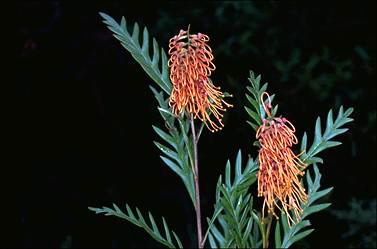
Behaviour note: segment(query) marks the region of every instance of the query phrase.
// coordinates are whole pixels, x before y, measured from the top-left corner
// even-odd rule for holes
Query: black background
[[[118,21],[124,15],[130,27],[136,20],[142,27],[147,26],[150,33],[166,51],[169,39],[190,23],[192,32],[201,32],[210,36],[217,69],[212,78],[223,90],[234,94],[229,100],[235,107],[226,113],[224,130],[214,134],[204,130],[199,146],[200,177],[203,216],[209,217],[213,210],[215,184],[219,174],[223,174],[227,158],[234,162],[237,151],[241,148],[245,161],[247,153],[255,158],[257,151],[252,145],[255,133],[245,122],[249,118],[243,108],[246,104],[245,95],[249,70],[262,75],[262,82],[269,82],[269,91],[277,94],[276,100],[279,105],[279,112],[295,123],[298,139],[305,131],[309,132],[309,145],[312,141],[315,119],[319,116],[324,120],[330,108],[354,107],[353,123],[345,125],[351,129],[337,138],[343,145],[325,151],[320,155],[325,162],[321,169],[324,187],[336,187],[329,198],[334,209],[344,209],[351,198],[371,199],[376,197],[375,122],[376,110],[375,53],[375,1],[331,2],[312,2],[304,4],[293,1],[283,2],[237,2],[241,10],[229,5],[219,17],[215,11],[223,2],[175,2],[83,1],[25,1],[16,3],[16,35],[13,40],[16,47],[16,97],[11,105],[12,119],[12,140],[9,147],[12,151],[12,175],[4,174],[7,195],[15,206],[16,218],[12,220],[12,237],[6,236],[4,247],[60,247],[67,245],[74,247],[157,247],[161,246],[141,229],[119,218],[96,215],[86,207],[111,206],[113,202],[123,209],[126,203],[141,210],[146,215],[148,210],[159,220],[162,215],[186,246],[195,246],[195,212],[181,180],[165,166],[159,157],[160,153],[151,141],[159,140],[151,125],[163,126],[154,97],[148,86],[157,86],[112,35],[102,22],[99,11],[106,13]],[[296,46],[302,50],[302,60],[306,60],[313,52],[319,52],[325,44],[329,49],[333,60],[351,60],[354,65],[351,78],[346,81],[336,81],[326,96],[320,99],[317,92],[292,80],[283,84],[279,75],[271,66],[277,59],[287,59]],[[347,241],[341,238],[347,224],[338,220],[326,210],[310,218],[315,230],[306,240],[306,247],[343,247],[358,243],[359,236]],[[277,36],[270,36],[280,47],[272,59],[264,38],[271,26],[280,28]],[[247,41],[242,44],[242,35],[253,22],[261,24]],[[362,46],[369,55],[369,62],[362,62],[353,51],[355,46]],[[255,14],[237,16],[247,4],[256,8]],[[268,20],[260,19],[257,14],[270,11]],[[243,45],[250,43],[261,51],[256,52]],[[325,66],[317,68],[318,72],[330,70]],[[236,41],[224,49],[225,41]]]

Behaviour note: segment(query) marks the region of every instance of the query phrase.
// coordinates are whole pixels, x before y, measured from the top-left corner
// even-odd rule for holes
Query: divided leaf
[[[250,247],[252,243],[250,236],[254,227],[254,221],[249,211],[253,204],[252,197],[247,192],[249,188],[256,180],[256,173],[258,169],[257,162],[250,158],[242,171],[242,155],[239,149],[234,166],[234,176],[232,182],[231,171],[231,165],[229,159],[226,165],[225,176],[225,183],[221,182],[222,177],[220,175],[216,190],[216,199],[214,217],[217,216],[216,222],[213,222],[213,219],[207,219],[209,226],[209,230],[208,237],[211,247],[221,247],[219,248],[234,247],[242,248],[245,247]],[[214,223],[218,223],[223,227],[221,232]]]
[[[256,132],[258,128],[262,123],[264,118],[266,118],[266,114],[264,109],[262,105],[261,98],[262,93],[267,90],[268,82],[260,86],[261,75],[255,76],[253,71],[250,71],[250,77],[247,79],[251,82],[251,87],[248,86],[247,89],[251,94],[251,96],[247,94],[246,95],[247,100],[252,104],[252,109],[246,106],[244,107],[246,111],[251,118],[251,122],[247,120],[247,123],[251,125]],[[271,115],[274,116],[276,115],[278,108],[278,104],[272,108]],[[275,95],[271,95],[270,97],[271,103],[273,100]],[[268,100],[265,100],[266,105]]]
[[[306,153],[307,145],[307,135],[305,131],[302,140],[301,147],[301,151],[306,151],[301,155],[300,159],[304,162],[308,164],[319,163],[317,162],[323,163],[323,159],[314,156],[325,149],[333,147],[341,144],[340,142],[334,141],[329,141],[334,137],[347,131],[349,128],[339,128],[349,122],[354,120],[348,116],[353,112],[353,108],[349,108],[346,112],[343,112],[343,106],[341,106],[337,117],[334,123],[333,118],[332,109],[328,112],[325,131],[322,135],[321,126],[321,121],[320,117],[317,118],[315,126],[314,140],[309,150]]]
[[[127,214],[123,213],[114,203],[113,205],[114,209],[108,208],[109,207],[98,208],[88,207],[89,210],[93,211],[97,214],[102,213],[107,216],[113,215],[124,219],[139,227],[141,227],[157,241],[170,248],[176,248],[172,239],[171,238],[170,232],[165,220],[164,217],[162,217],[165,234],[165,238],[161,235],[153,217],[149,211],[148,214],[151,225],[148,225],[145,220],[138,208],[136,208],[136,213],[137,211],[138,218],[136,218],[129,206],[126,203]],[[180,240],[173,231],[171,231],[175,238],[175,242],[179,248],[183,248]]]
[[[281,221],[277,221],[277,224],[281,223],[283,227],[284,233],[283,241],[279,247],[283,248],[287,248],[297,241],[302,239],[315,230],[312,229],[302,230],[310,226],[310,222],[304,218],[313,213],[318,212],[330,206],[332,203],[325,203],[313,205],[313,203],[330,192],[334,188],[329,188],[319,191],[321,175],[318,168],[314,162],[313,167],[315,175],[314,182],[311,176],[309,170],[306,172],[306,176],[308,193],[308,202],[302,206],[303,210],[301,217],[300,216],[301,221],[296,224],[294,224],[290,227],[288,226],[287,217],[283,212],[281,215]],[[279,236],[275,234],[275,244],[279,246]]]
[[[129,51],[133,57],[141,66],[150,77],[168,94],[170,94],[172,87],[170,80],[168,76],[167,59],[166,55],[162,47],[160,53],[157,43],[153,37],[153,56],[152,60],[150,59],[149,48],[149,36],[147,28],[144,28],[142,39],[143,43],[140,46],[139,35],[139,26],[136,22],[134,25],[132,35],[128,32],[127,23],[124,17],[122,17],[120,25],[110,16],[104,13],[98,12],[104,20],[103,22],[107,25],[108,29],[112,31],[114,37],[120,41],[121,45]],[[158,63],[160,57],[162,58],[161,65],[161,71]]]

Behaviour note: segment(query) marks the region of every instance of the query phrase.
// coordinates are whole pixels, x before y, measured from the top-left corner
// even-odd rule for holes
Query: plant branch
[[[181,127],[181,130],[184,137],[184,141],[187,149],[188,150],[188,154],[189,158],[193,173],[194,173],[194,177],[196,173],[195,171],[194,160],[192,157],[192,156],[191,152],[189,148],[190,148],[188,141],[188,138],[185,132],[185,129],[180,118],[177,118]]]
[[[197,144],[198,142],[198,141],[202,132],[202,131],[204,127],[204,122],[202,122],[202,123],[197,136],[196,139]]]
[[[194,167],[195,171],[194,173],[195,191],[196,203],[195,207],[197,224],[198,248],[203,248],[204,246],[202,242],[203,240],[202,234],[201,217],[200,204],[199,183],[199,175],[198,162],[197,141],[195,128],[194,123],[194,119],[192,115],[191,114],[190,123],[191,121],[192,136],[193,140],[194,158]]]
[[[273,217],[270,212],[269,217],[269,219],[266,232],[265,241],[265,247],[263,248],[268,248],[269,244],[269,236],[272,223]]]

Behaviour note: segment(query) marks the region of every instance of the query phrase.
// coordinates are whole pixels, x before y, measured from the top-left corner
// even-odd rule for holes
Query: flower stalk
[[[199,173],[198,156],[198,152],[197,148],[198,142],[195,129],[194,120],[193,116],[191,115],[190,119],[192,134],[192,140],[194,155],[194,173],[195,193],[195,199],[196,203],[195,207],[196,215],[197,228],[198,246],[199,248],[203,248],[202,226],[201,219],[201,210],[200,201],[199,180]]]
[[[200,33],[196,34],[189,34],[190,25],[187,30],[180,30],[179,34],[169,40],[169,53],[170,57],[168,63],[170,70],[170,77],[173,87],[169,100],[169,105],[175,115],[179,116],[184,113],[190,121],[192,136],[192,148],[187,146],[194,176],[195,202],[195,206],[197,226],[198,245],[199,249],[204,247],[204,240],[202,234],[202,229],[200,203],[199,178],[198,151],[198,141],[203,129],[204,125],[212,132],[221,130],[223,126],[222,119],[223,115],[221,112],[226,111],[224,104],[227,108],[232,106],[222,99],[226,96],[220,91],[220,87],[215,87],[209,77],[216,68],[212,61],[214,57],[211,49],[207,43],[210,40],[208,36]],[[202,123],[197,134],[194,121],[197,117]],[[216,119],[212,120],[213,116]]]

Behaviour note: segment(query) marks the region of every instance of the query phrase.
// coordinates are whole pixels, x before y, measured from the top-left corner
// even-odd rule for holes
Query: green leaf
[[[165,217],[162,217],[164,229],[165,231],[165,236],[168,242],[171,243],[172,243],[171,237],[168,226],[164,218]]]
[[[178,245],[178,248],[183,248],[182,244],[179,238],[175,233],[173,230],[172,233]]]
[[[262,93],[266,91],[269,83],[264,83],[260,88],[260,82],[261,78],[260,74],[256,79],[254,73],[250,70],[250,76],[248,79],[250,82],[252,87],[247,86],[246,88],[253,96],[246,95],[247,100],[252,104],[252,109],[246,106],[244,107],[246,111],[251,118],[251,122],[247,121],[252,127],[257,132],[258,127],[262,125],[263,121],[266,117],[265,111],[262,105],[261,98]],[[276,114],[278,109],[278,105],[272,107],[271,114],[273,118]],[[274,94],[270,96],[271,103],[273,100],[275,95]],[[267,104],[268,100],[267,98],[264,103]]]
[[[305,131],[303,137],[301,141],[301,146],[300,151],[306,151],[307,145],[307,135]]]
[[[143,40],[142,49],[142,53],[146,58],[146,59],[150,61],[149,48],[149,36],[147,28],[145,27],[143,31]]]
[[[167,114],[173,117],[173,118],[177,118],[175,117],[177,116],[170,111],[164,108],[158,107],[158,110]]]
[[[157,41],[156,41],[154,37],[153,40],[153,51],[154,51],[153,55],[152,66],[157,67],[158,67],[158,63],[160,55],[159,54],[159,49]],[[163,65],[162,68],[166,67],[166,65]],[[161,52],[162,54],[162,51]]]
[[[226,164],[225,182],[227,187],[230,188],[231,186],[231,179],[230,181],[231,177],[230,164],[230,163],[229,159]]]
[[[250,125],[251,125],[254,130],[257,131],[259,127],[256,125],[248,121],[245,121]]]
[[[302,232],[296,235],[292,238],[287,246],[288,247],[292,244],[299,240],[300,240],[307,236],[315,230],[313,229],[309,229],[307,230]]]
[[[325,204],[320,204],[312,206],[310,206],[307,208],[306,208],[304,213],[301,218],[303,219],[304,218],[309,215],[313,213],[318,212],[330,206],[332,204],[330,203],[323,203]]]
[[[179,165],[182,170],[183,166],[183,163],[179,157],[179,155],[178,154],[167,147],[157,142],[154,142],[154,143],[160,150],[161,151],[166,155],[170,157],[170,158],[175,160]]]
[[[263,85],[259,91],[259,95],[258,93],[259,96],[264,92],[267,90],[268,84],[269,83],[267,83],[263,84]],[[261,75],[257,76],[260,77],[260,76]]]
[[[259,108],[258,102],[256,101],[251,97],[247,94],[246,95],[247,100],[251,103],[255,110],[258,110]],[[247,88],[249,88],[248,86]],[[258,119],[260,119],[259,117]]]
[[[243,234],[242,243],[244,245],[246,245],[248,239],[250,235],[253,225],[253,220],[251,216],[248,220],[248,222],[245,230]]]
[[[311,157],[307,159],[306,158],[305,163],[308,165],[316,163],[323,163],[323,160],[321,158],[317,157]]]
[[[247,112],[250,116],[251,117],[252,117],[257,124],[261,124],[262,122],[260,115],[259,115],[255,112],[253,111],[249,108],[245,106],[246,107],[244,107]]]
[[[177,164],[176,164],[167,158],[163,156],[160,156],[160,157],[169,168],[170,168],[181,177],[184,178],[184,175],[182,171]]]
[[[282,212],[281,215],[281,219],[283,227],[284,233],[284,240],[287,235],[288,235],[291,228],[289,227],[287,215],[286,214]]]
[[[306,204],[302,205],[303,211],[299,218],[300,220],[297,224],[293,224],[290,228],[288,224],[286,215],[283,212],[281,215],[281,221],[283,226],[284,232],[283,242],[281,244],[281,248],[288,248],[294,243],[310,234],[314,229],[310,229],[300,232],[303,229],[310,226],[310,222],[304,218],[313,213],[318,212],[330,206],[332,204],[327,203],[312,205],[315,201],[329,193],[333,188],[329,188],[322,190],[318,191],[320,187],[320,183],[321,175],[319,171],[318,167],[314,162],[313,166],[314,174],[314,181],[311,175],[309,169],[306,173],[306,175],[308,194],[308,201]]]
[[[316,121],[315,130],[315,138],[313,144],[320,144],[322,140],[321,129],[321,121],[319,117],[318,117]]]
[[[212,234],[218,243],[219,245],[219,247],[224,247],[222,246],[226,243],[224,235],[222,234],[216,226],[217,225],[212,225],[211,229],[210,230],[210,234]],[[221,220],[224,219],[220,216],[218,216],[220,221]]]
[[[278,109],[278,105],[279,104],[275,105],[276,106],[272,109],[271,114],[272,116],[276,116],[276,114]]]
[[[314,139],[313,143],[307,153],[305,153],[300,157],[303,162],[309,165],[315,163],[319,162],[323,163],[322,159],[318,157],[315,157],[315,155],[324,150],[341,144],[340,142],[334,141],[330,141],[330,139],[347,131],[347,128],[339,128],[343,125],[347,123],[352,121],[353,119],[347,117],[353,112],[353,108],[349,108],[346,112],[343,112],[343,107],[341,106],[337,117],[335,121],[333,119],[333,114],[331,108],[328,113],[327,118],[326,125],[326,129],[323,136],[321,130],[321,121],[319,116],[316,121]],[[301,146],[301,150],[306,149],[307,137],[306,133],[304,133],[303,140]]]
[[[146,28],[144,28],[143,35],[143,44],[144,45],[140,46],[139,35],[139,26],[136,22],[134,25],[133,31],[131,36],[127,29],[126,21],[123,16],[120,25],[111,17],[108,15],[100,12],[99,13],[104,20],[103,22],[108,25],[108,29],[112,31],[115,38],[119,40],[122,46],[128,50],[131,54],[134,59],[138,62],[145,71],[167,94],[171,94],[172,87],[171,83],[168,77],[166,77],[168,69],[166,63],[162,62],[161,70],[159,69],[158,64],[159,58],[157,57],[159,52],[158,45],[156,46],[154,41],[153,44],[153,57],[151,61],[149,54],[149,37],[148,32]],[[164,58],[165,54],[161,48],[161,57]]]
[[[332,187],[319,191],[311,192],[310,195],[310,200],[308,200],[308,204],[306,205],[310,205],[317,200],[322,197],[326,195],[333,190],[333,187]]]
[[[221,206],[218,206],[217,210],[215,210],[215,213],[214,213],[212,218],[210,219],[207,218],[208,227],[205,235],[203,238],[203,245],[205,242],[208,235],[209,237],[209,234],[216,219],[223,209]]]
[[[176,162],[181,170],[177,170],[174,166],[174,164],[168,164],[169,167],[173,166],[173,171],[177,173],[178,171],[180,177],[184,184],[189,194],[193,204],[195,207],[195,193],[193,172],[190,165],[189,158],[191,161],[192,148],[192,144],[188,140],[187,134],[189,129],[189,120],[181,120],[170,112],[171,109],[168,106],[168,99],[164,99],[163,92],[158,92],[154,87],[150,86],[150,88],[155,96],[159,104],[159,111],[164,120],[165,120],[165,124],[170,134],[169,134],[154,126],[152,126],[156,133],[170,145],[173,149],[159,143],[154,142],[156,145],[163,153]],[[180,125],[181,131],[175,127],[175,120],[178,119]]]
[[[225,169],[225,183],[222,183],[222,178],[220,175],[216,189],[216,194],[215,213],[218,209],[218,207],[222,207],[221,212],[217,215],[217,219],[212,224],[209,235],[210,233],[212,235],[217,246],[223,248],[228,246],[231,247],[250,247],[250,236],[253,225],[253,219],[249,211],[253,203],[252,200],[247,192],[252,183],[254,183],[256,179],[256,172],[258,168],[256,161],[249,157],[245,167],[242,167],[242,154],[240,149],[235,160],[234,169],[231,165],[230,160],[227,161]],[[216,222],[220,223],[223,229],[223,232],[217,229],[215,224]],[[234,170],[234,177],[233,183],[231,180],[232,170]],[[257,244],[256,238],[252,243]],[[207,219],[208,222],[212,221]]]
[[[152,225],[153,231],[155,234],[161,237],[161,236],[158,229],[153,217],[150,212],[148,212],[149,218]]]
[[[116,216],[126,220],[132,223],[137,226],[142,228],[157,241],[166,246],[170,248],[175,248],[175,246],[172,242],[170,233],[168,227],[164,218],[162,218],[165,230],[165,234],[166,238],[161,235],[158,229],[152,214],[149,211],[148,214],[152,228],[146,223],[141,213],[138,208],[135,208],[138,216],[138,220],[133,214],[127,203],[126,205],[128,216],[124,213],[113,203],[114,209],[108,208],[109,207],[98,208],[88,207],[88,209],[97,213],[105,213],[106,216]],[[179,247],[182,248],[182,245],[179,239],[173,231],[172,232]]]
[[[241,167],[242,159],[241,150],[239,150],[237,156],[235,166],[235,175],[234,182],[238,182],[240,180],[242,172],[240,171],[242,170]]]
[[[139,27],[137,23],[135,23],[134,26],[132,35],[132,39],[134,42],[135,46],[140,48],[139,41]]]
[[[211,248],[218,248],[218,247],[211,233],[208,235],[208,238]]]
[[[152,127],[157,134],[163,139],[167,142],[175,149],[177,149],[177,147],[175,139],[171,136],[167,134],[167,133],[163,131],[159,128],[155,126],[152,125]]]
[[[131,219],[136,220],[136,218],[133,213],[128,204],[126,204],[126,207],[128,215]]]
[[[281,246],[281,239],[280,224],[279,220],[277,220],[275,230],[275,248],[280,248]]]

